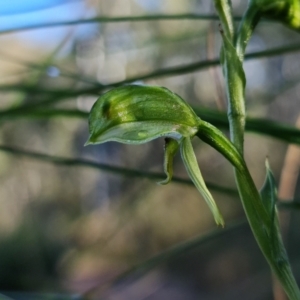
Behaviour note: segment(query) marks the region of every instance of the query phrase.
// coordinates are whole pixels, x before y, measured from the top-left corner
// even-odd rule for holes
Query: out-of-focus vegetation
[[[133,0],[95,1],[76,1],[53,1],[53,6],[41,11],[34,8],[10,10],[4,18],[31,15],[24,24],[0,30],[2,45],[0,52],[0,162],[0,292],[12,299],[87,299],[272,299],[272,285],[269,270],[246,224],[236,190],[231,166],[216,152],[199,141],[194,143],[199,164],[209,187],[222,211],[227,225],[224,230],[215,227],[211,214],[194,187],[190,183],[180,160],[175,160],[175,177],[169,186],[159,186],[154,183],[162,179],[163,140],[140,146],[129,146],[112,143],[91,147],[82,147],[88,137],[87,115],[92,105],[100,94],[115,86],[130,82],[164,86],[177,93],[191,104],[200,117],[227,132],[226,101],[218,57],[221,41],[217,20],[211,1],[199,0]],[[257,29],[250,43],[246,59],[248,130],[245,142],[245,157],[257,186],[261,187],[265,175],[264,160],[268,157],[279,186],[280,208],[283,213],[286,245],[296,277],[300,279],[299,248],[299,206],[300,192],[298,176],[300,161],[300,131],[296,129],[299,116],[300,35],[278,24],[264,21]],[[232,1],[235,15],[241,17],[247,1]],[[38,15],[47,11],[53,20],[42,22],[35,21]],[[45,29],[21,30],[32,25]],[[87,20],[89,24],[80,25],[79,20]]]

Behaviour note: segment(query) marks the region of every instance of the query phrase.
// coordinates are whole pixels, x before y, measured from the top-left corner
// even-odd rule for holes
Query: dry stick
[[[294,197],[297,182],[299,173],[300,161],[300,147],[292,144],[288,146],[281,174],[278,191],[278,198],[283,199],[283,202],[287,202],[287,199],[293,199]],[[284,242],[287,238],[287,235],[289,230],[290,218],[290,213],[287,209],[286,211],[280,211],[278,214],[282,235]],[[274,300],[286,300],[288,299],[282,287],[276,278],[273,275],[273,288]],[[298,128],[300,128],[300,115],[299,115],[295,125]]]

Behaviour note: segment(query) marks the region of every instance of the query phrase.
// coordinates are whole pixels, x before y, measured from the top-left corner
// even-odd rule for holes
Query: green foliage
[[[1,34],[37,28],[75,25],[87,23],[134,22],[165,20],[180,20],[191,21],[220,19],[221,25],[220,30],[223,40],[221,59],[208,59],[171,67],[161,67],[120,80],[103,83],[86,75],[62,68],[59,80],[63,82],[70,80],[71,84],[52,86],[43,82],[44,74],[63,45],[64,40],[42,64],[25,63],[31,70],[35,70],[36,74],[26,80],[15,83],[2,83],[0,87],[1,93],[18,92],[18,101],[1,106],[0,119],[3,128],[10,122],[25,119],[33,120],[42,119],[41,124],[50,124],[54,118],[66,119],[67,124],[71,118],[87,121],[88,113],[73,106],[70,100],[87,95],[98,95],[111,88],[96,101],[89,116],[90,136],[87,144],[99,144],[111,141],[139,145],[161,137],[165,138],[164,173],[114,166],[104,163],[99,163],[94,160],[44,154],[37,151],[26,151],[14,146],[0,145],[1,152],[67,167],[84,167],[115,174],[130,178],[145,178],[156,181],[163,185],[171,182],[190,185],[194,184],[208,205],[217,224],[224,226],[224,220],[210,192],[215,191],[234,198],[240,197],[246,215],[256,241],[274,273],[278,278],[290,299],[300,299],[299,291],[281,238],[276,207],[294,210],[299,210],[299,204],[291,199],[287,202],[278,201],[275,181],[268,164],[265,183],[259,193],[255,185],[243,156],[244,131],[252,131],[259,135],[266,135],[288,143],[300,144],[300,130],[294,127],[262,118],[246,117],[245,100],[246,79],[243,64],[243,60],[263,58],[299,51],[299,44],[291,45],[245,54],[246,48],[255,28],[262,18],[280,22],[293,29],[299,30],[300,10],[300,0],[271,1],[267,0],[251,0],[242,18],[232,16],[231,0],[214,0],[218,15],[183,14],[179,15],[155,15],[120,17],[107,17],[103,16],[84,20],[72,20],[67,22],[45,23],[0,32]],[[222,67],[227,92],[228,114],[213,108],[189,105],[180,97],[164,87],[137,85],[126,85],[132,82],[186,74],[219,65]],[[191,141],[196,136],[215,149],[228,160],[235,170],[236,188],[229,188],[222,185],[204,182]],[[137,271],[147,271],[160,264],[176,258],[206,243],[245,225],[245,220],[241,222],[231,222],[223,229],[214,229],[206,234],[174,246],[137,265],[118,278],[123,278]],[[173,175],[173,160],[179,150],[190,180]],[[56,299],[56,295],[48,294],[36,295],[42,299]],[[230,140],[217,128],[230,129]],[[234,21],[241,21],[237,31]],[[186,98],[193,94],[190,88]],[[7,144],[11,141],[3,139]],[[63,295],[62,299],[70,298]]]
[[[268,161],[266,161],[266,178],[263,186],[260,192],[261,198],[264,206],[269,217],[271,222],[269,227],[267,229],[268,240],[270,241],[269,248],[270,246],[269,254],[268,258],[272,267],[274,272],[278,277],[286,291],[290,299],[299,299],[300,293],[297,288],[297,284],[292,273],[285,248],[283,244],[280,232],[276,207],[277,197],[277,190],[274,178],[272,173],[270,169]]]
[[[196,134],[216,149],[233,164],[240,197],[251,228],[258,244],[274,272],[280,281],[290,299],[300,299],[300,293],[290,267],[282,241],[275,213],[275,187],[271,172],[267,169],[267,179],[260,196],[255,186],[243,157],[243,150],[245,123],[245,89],[246,81],[242,63],[247,43],[251,36],[253,30],[259,19],[253,9],[259,9],[263,12],[273,12],[275,4],[275,15],[282,19],[282,13],[289,12],[288,21],[294,22],[294,12],[284,6],[282,2],[267,4],[261,1],[251,2],[249,6],[250,18],[247,11],[237,36],[237,47],[233,43],[235,34],[230,2],[225,0],[215,0],[215,5],[225,32],[221,31],[223,39],[222,57],[221,61],[227,90],[228,106],[228,115],[232,144],[215,128],[209,124],[198,119],[193,111],[176,97],[167,97],[161,94],[161,88],[132,86],[115,89],[101,97],[91,110],[89,121],[91,135],[88,144],[115,141],[132,144],[140,144],[161,136],[175,139],[179,145],[182,158],[191,179],[208,204],[214,216],[216,223],[223,225],[223,220],[215,203],[203,180],[191,143],[191,138]],[[166,182],[170,181],[172,170],[172,160],[177,149],[178,144],[172,144],[167,149],[165,159],[168,161],[164,164],[167,177]],[[287,6],[293,2],[285,1]],[[181,105],[177,106],[178,99]],[[156,93],[159,88],[160,93]]]

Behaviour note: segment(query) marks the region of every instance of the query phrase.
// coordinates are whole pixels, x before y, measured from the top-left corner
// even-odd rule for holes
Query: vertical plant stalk
[[[249,223],[255,238],[260,248],[274,273],[280,282],[288,296],[292,300],[300,300],[300,292],[292,272],[281,237],[277,221],[274,216],[274,208],[272,212],[265,206],[259,193],[256,188],[245,162],[243,158],[243,152],[245,121],[245,89],[246,81],[242,63],[247,44],[258,21],[260,16],[256,14],[255,10],[247,10],[248,15],[245,16],[240,27],[235,48],[233,42],[233,38],[229,30],[231,24],[227,21],[233,18],[225,17],[228,11],[229,1],[215,0],[215,6],[219,15],[223,28],[221,32],[223,40],[223,46],[221,52],[221,61],[226,84],[226,88],[228,100],[228,117],[230,129],[230,135],[233,145],[224,139],[221,134],[211,127],[206,124],[204,129],[197,135],[208,143],[230,160],[235,168],[235,177],[241,200]],[[272,192],[275,196],[275,188]],[[227,6],[223,3],[227,2]],[[236,157],[234,160],[232,156]]]
[[[221,61],[223,69],[223,73],[225,78],[227,99],[228,99],[228,111],[227,111],[230,128],[230,137],[240,154],[243,155],[244,134],[245,128],[245,101],[244,97],[245,91],[245,77],[242,64],[233,45],[234,38],[235,34],[234,29],[230,1],[228,0],[215,0],[215,6],[221,21],[222,28],[221,32],[223,40],[223,46],[221,50]]]
[[[289,263],[281,238],[277,223],[274,214],[270,214],[266,208],[255,185],[243,158],[232,143],[216,128],[208,123],[203,121],[201,126],[197,134],[198,137],[210,145],[223,155],[228,160],[232,163],[235,168],[236,179],[239,192],[244,209],[249,223],[255,238],[260,248],[268,262],[272,270],[279,280],[288,296],[292,300],[300,300],[300,293]]]
[[[244,71],[241,62],[238,57],[235,49],[233,45],[226,35],[222,32],[223,42],[223,47],[222,51],[223,59],[223,71],[226,83],[226,92],[228,100],[228,109],[227,113],[228,117],[230,132],[230,136],[231,140],[236,147],[240,154],[243,156],[244,144],[245,118],[245,89],[246,81]]]
[[[229,0],[214,0],[215,5],[217,12],[218,12],[221,23],[226,36],[230,38],[230,40],[233,40],[235,32],[234,29],[234,24],[232,14],[231,1]]]

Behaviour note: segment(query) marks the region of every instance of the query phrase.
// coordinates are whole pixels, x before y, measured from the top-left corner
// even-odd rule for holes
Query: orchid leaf
[[[275,210],[277,199],[277,189],[274,177],[270,169],[270,167],[267,159],[266,162],[266,176],[265,181],[260,191],[261,198],[267,212],[271,217],[271,220],[274,220],[275,216]]]

